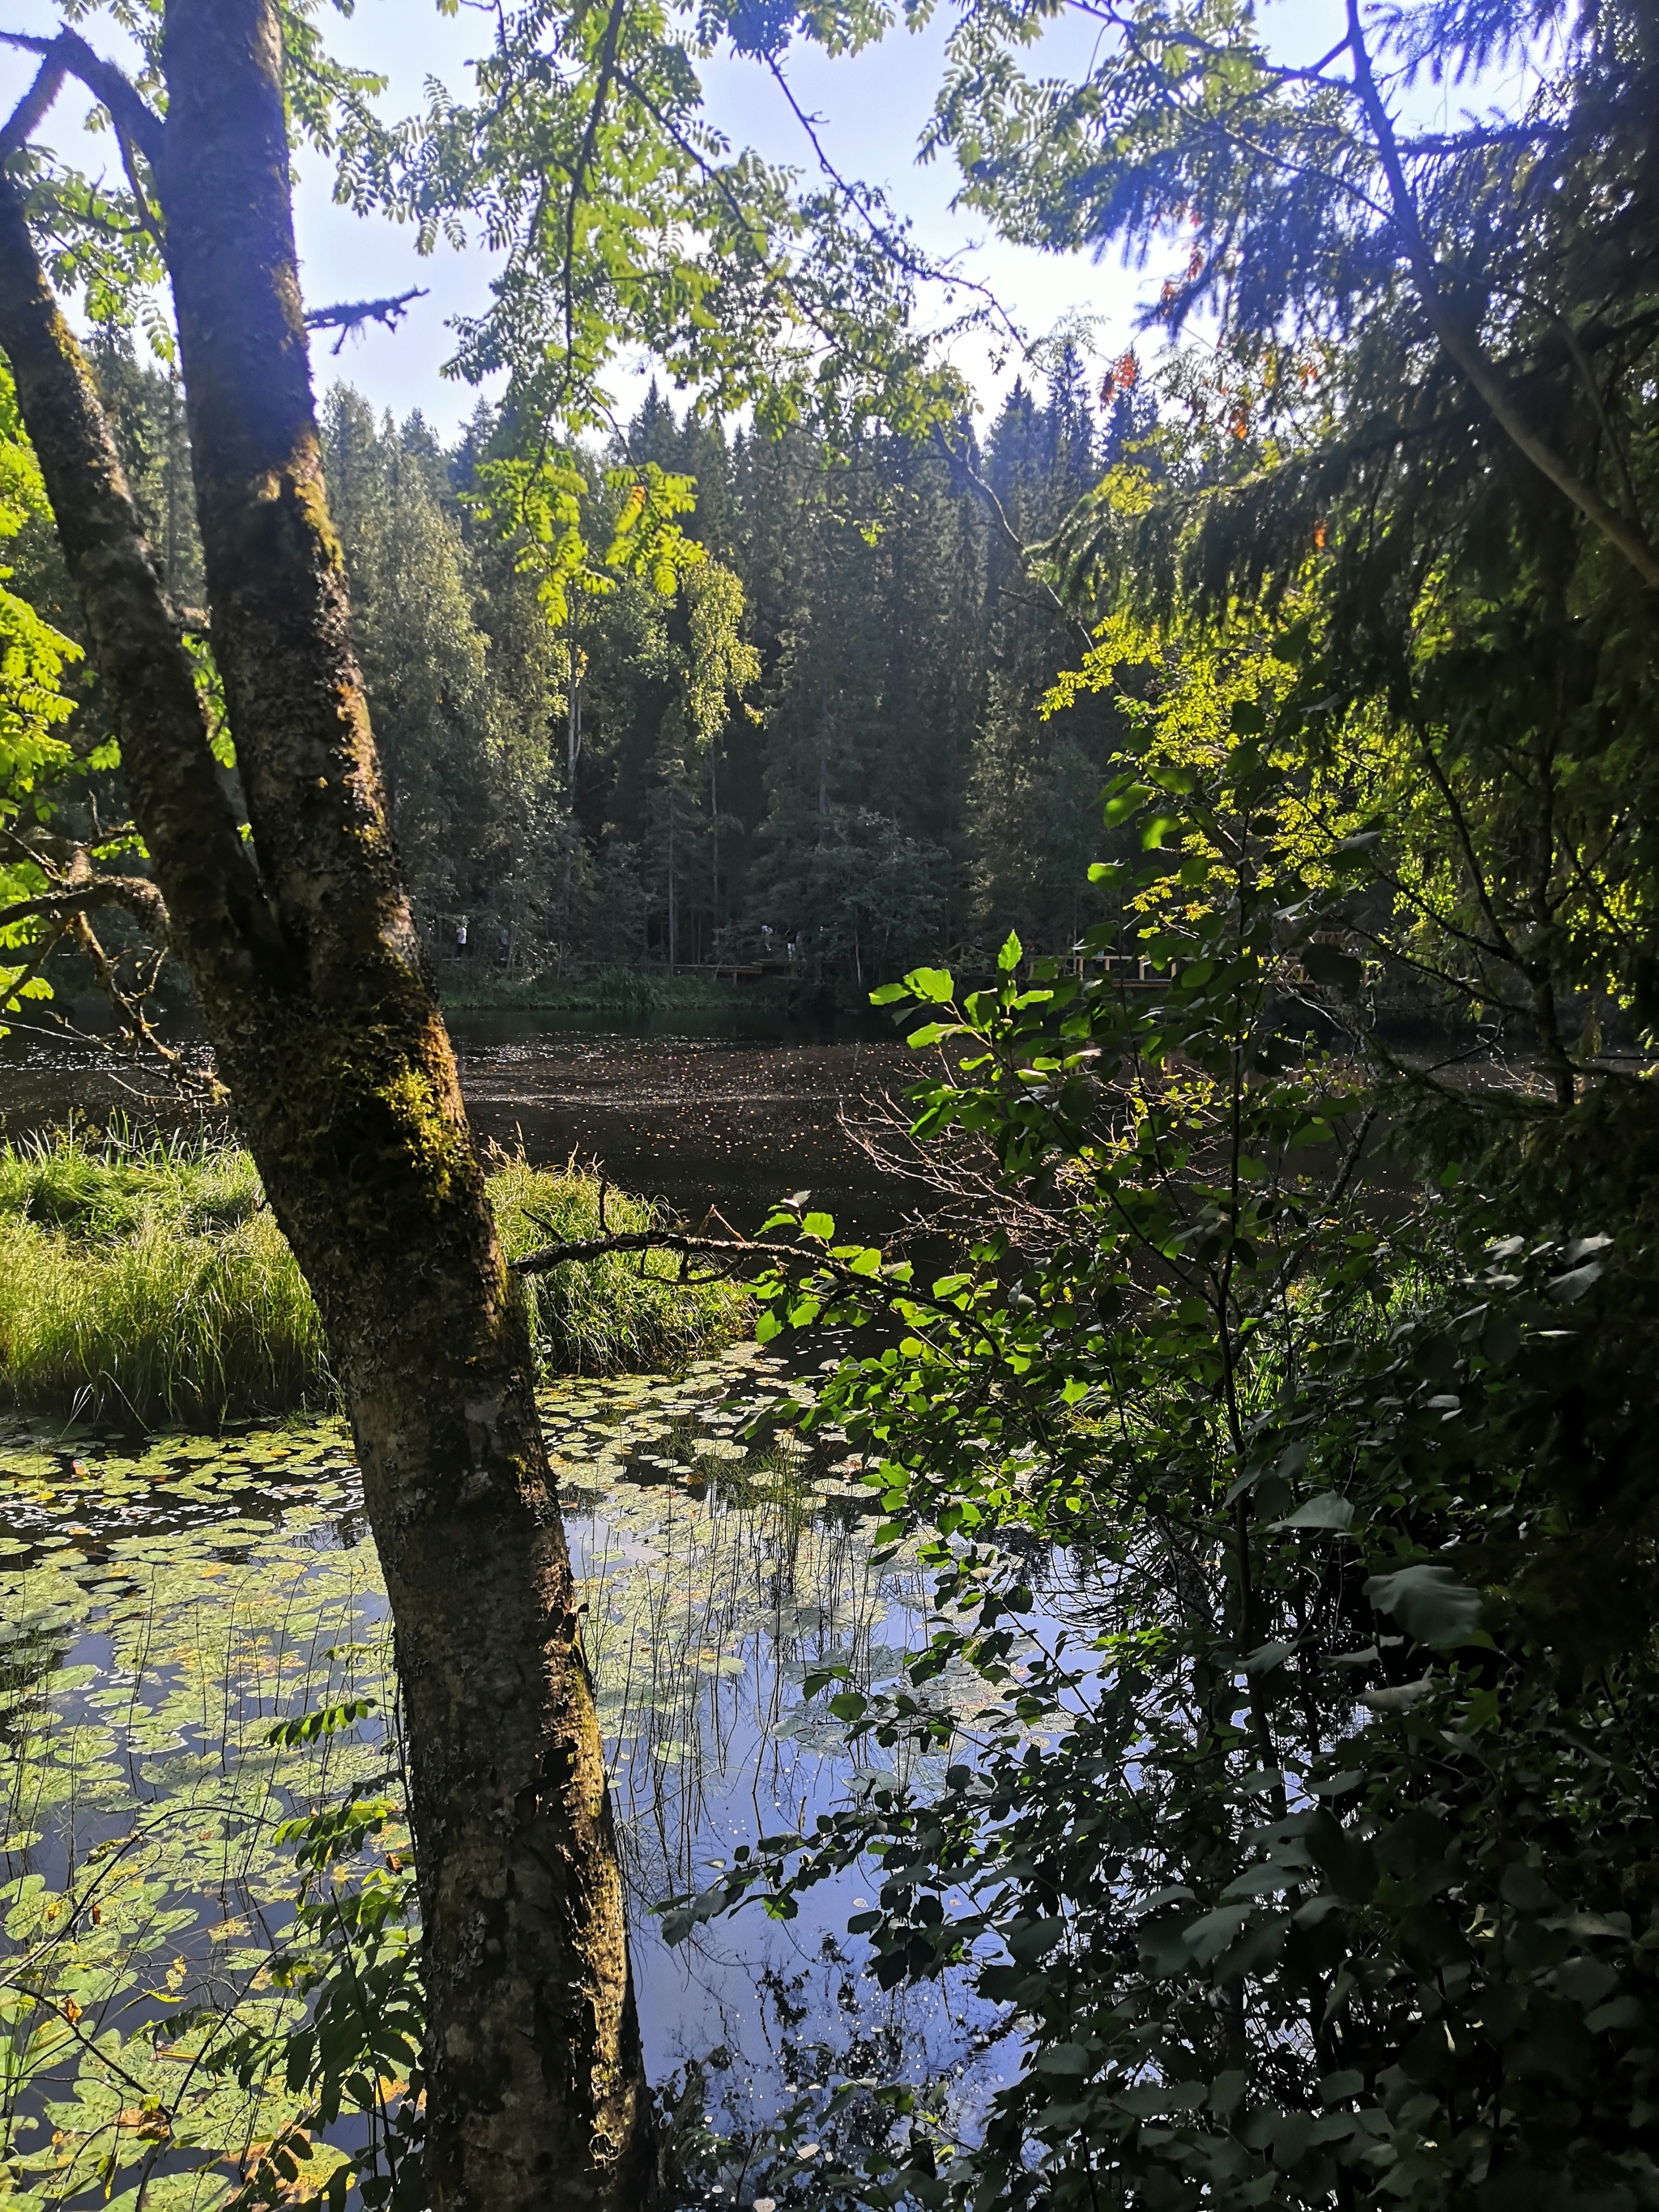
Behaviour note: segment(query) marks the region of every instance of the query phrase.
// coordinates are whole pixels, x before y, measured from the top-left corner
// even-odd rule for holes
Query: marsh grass
[[[67,1129],[0,1147],[0,1393],[19,1406],[134,1429],[173,1426],[216,1429],[228,1422],[325,1406],[336,1397],[319,1318],[300,1271],[266,1205],[252,1158],[240,1146],[209,1138],[137,1139]],[[660,1257],[565,1267],[527,1287],[538,1366],[543,1376],[671,1368],[741,1332],[745,1300],[728,1285],[680,1285]],[[500,1154],[492,1160],[491,1193],[509,1257],[556,1237],[592,1236],[599,1229],[599,1181],[584,1170],[535,1169],[522,1158]],[[611,1195],[605,1209],[611,1227],[639,1228],[653,1217],[645,1202]]]
[[[681,1283],[678,1260],[669,1254],[618,1255],[562,1267],[523,1280],[539,1369],[544,1379],[557,1374],[594,1375],[669,1370],[734,1340],[746,1328],[748,1297],[740,1287],[726,1283]],[[571,1162],[558,1170],[533,1167],[521,1155],[496,1151],[489,1155],[489,1191],[504,1248],[510,1261],[550,1243],[594,1237],[601,1232],[601,1182],[598,1175]],[[665,1217],[657,1205],[611,1190],[605,1194],[604,1220],[610,1231],[633,1231],[660,1223]]]

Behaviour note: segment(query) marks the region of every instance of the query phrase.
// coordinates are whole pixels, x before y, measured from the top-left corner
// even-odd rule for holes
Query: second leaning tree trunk
[[[125,483],[94,386],[49,288],[12,182],[0,178],[0,326],[118,731],[136,814],[223,1075],[276,1212],[317,1297],[345,1389],[392,1607],[407,1720],[428,2017],[428,2197],[436,2212],[634,2212],[649,2193],[646,2096],[627,1960],[622,1892],[591,1686],[580,1650],[571,1568],[532,1396],[527,1334],[502,1261],[443,1030],[394,854],[323,482],[293,239],[277,16],[270,0],[167,0],[165,123],[136,103],[118,119],[152,166],[173,287],[212,629],[253,837],[250,854],[219,788],[188,663]]]

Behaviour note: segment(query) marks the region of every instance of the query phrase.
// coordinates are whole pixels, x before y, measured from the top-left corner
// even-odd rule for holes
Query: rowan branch
[[[75,76],[108,111],[118,131],[125,132],[155,167],[161,161],[164,122],[118,69],[100,58],[77,33],[67,29],[49,39],[35,34],[0,31],[0,42],[42,56],[45,66],[0,134],[0,156],[15,150],[45,116],[65,74]],[[55,81],[47,83],[49,72],[55,73]]]
[[[1030,359],[1031,344],[989,285],[955,272],[946,264],[935,264],[873,210],[866,186],[847,179],[831,160],[817,133],[820,118],[803,110],[776,57],[768,53],[763,59],[812,149],[823,173],[859,216],[872,239],[894,265],[908,275],[974,294],[985,302],[985,312],[999,325],[1024,360]]]
[[[579,205],[597,147],[598,137],[611,84],[617,74],[618,40],[628,0],[614,0],[602,39],[599,79],[583,140],[572,173],[565,224],[565,249],[562,275],[566,377],[574,374],[574,284],[575,233]]]

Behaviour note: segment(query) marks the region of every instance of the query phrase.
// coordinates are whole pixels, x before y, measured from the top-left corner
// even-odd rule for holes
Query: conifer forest
[[[779,438],[679,416],[655,386],[617,444],[593,440],[580,458],[589,529],[605,527],[606,469],[648,465],[696,487],[680,527],[707,559],[678,595],[625,574],[551,622],[513,545],[478,518],[480,477],[505,433],[488,405],[448,450],[419,418],[382,420],[349,385],[335,384],[321,403],[325,465],[352,588],[355,631],[410,894],[433,952],[465,979],[763,962],[859,991],[955,944],[1000,942],[1010,926],[1044,950],[1069,946],[1106,909],[1088,883],[1093,809],[1115,741],[1109,710],[1044,720],[1042,703],[1067,646],[1065,616],[1026,584],[1019,548],[1049,535],[1146,417],[1132,392],[1101,408],[1101,374],[1063,343],[957,458],[943,440],[873,431],[845,453],[808,423]],[[165,374],[112,347],[100,360],[128,471],[155,544],[168,547],[180,597],[201,593],[181,407]],[[72,598],[61,579],[36,584],[34,603],[75,629]]]
[[[0,1],[0,2212],[1659,2212],[1659,17],[1631,0],[357,0]],[[1091,305],[1042,318],[1056,266]]]

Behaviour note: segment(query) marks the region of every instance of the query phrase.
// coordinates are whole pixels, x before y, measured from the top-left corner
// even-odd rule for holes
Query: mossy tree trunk
[[[165,122],[135,102],[119,119],[151,164],[173,281],[212,629],[253,839],[246,846],[216,769],[189,661],[128,492],[95,387],[43,272],[15,185],[0,177],[0,327],[118,731],[133,807],[225,1081],[276,1212],[316,1296],[346,1393],[393,1613],[407,1720],[428,2014],[428,2191],[441,2212],[544,2212],[552,2206],[634,2212],[648,2197],[649,2141],[619,1875],[592,1690],[580,1648],[571,1567],[532,1397],[528,1339],[494,1228],[446,1034],[393,850],[362,681],[351,652],[346,579],[326,508],[294,245],[277,19],[270,0],[167,0]]]

